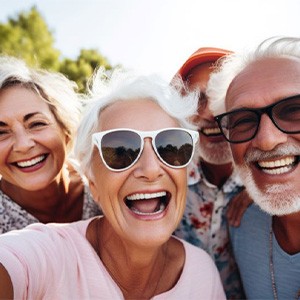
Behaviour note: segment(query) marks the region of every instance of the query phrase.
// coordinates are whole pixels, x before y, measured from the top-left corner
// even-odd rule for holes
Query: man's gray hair
[[[210,77],[207,88],[207,93],[209,100],[209,107],[213,114],[216,115],[226,112],[225,101],[228,88],[235,77],[249,65],[254,62],[266,58],[275,58],[279,57],[296,58],[300,59],[300,38],[294,37],[273,37],[263,41],[256,49],[242,53],[233,53],[223,58],[221,58],[215,70]]]

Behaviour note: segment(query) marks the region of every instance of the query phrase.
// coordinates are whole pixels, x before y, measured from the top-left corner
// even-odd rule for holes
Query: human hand
[[[253,201],[248,194],[244,188],[242,191],[233,198],[231,200],[228,206],[227,212],[226,215],[229,225],[236,227],[240,226],[240,223],[243,215],[249,205],[253,203]]]

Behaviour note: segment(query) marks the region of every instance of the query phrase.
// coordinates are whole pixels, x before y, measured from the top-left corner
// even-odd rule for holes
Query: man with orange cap
[[[222,135],[208,107],[208,100],[206,96],[206,87],[211,73],[217,60],[232,52],[219,48],[200,48],[189,57],[179,70],[171,83],[175,83],[177,76],[181,77],[188,90],[200,90],[199,99],[198,115],[194,121],[197,125],[200,136],[199,151],[200,157],[191,168],[189,174],[189,185],[186,208],[182,221],[174,234],[207,251],[215,261],[221,276],[227,299],[238,299],[243,298],[243,291],[238,271],[233,256],[230,243],[226,213],[228,205],[232,198],[240,192],[243,188],[238,176],[233,171],[231,151],[228,143]]]

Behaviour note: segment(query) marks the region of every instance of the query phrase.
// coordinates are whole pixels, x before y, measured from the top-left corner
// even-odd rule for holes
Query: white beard
[[[240,177],[244,184],[248,193],[255,203],[260,206],[261,209],[272,215],[280,216],[295,213],[300,211],[300,197],[299,193],[293,184],[287,182],[287,183],[270,184],[266,185],[264,190],[259,189],[259,188],[254,180],[253,175],[250,168],[247,163],[247,162],[242,165],[235,165],[235,167],[240,176]],[[246,158],[246,161],[254,160],[258,160],[259,152],[257,150],[258,154],[249,153],[248,158]],[[269,156],[264,154],[264,157]],[[286,150],[286,148],[282,150]],[[268,155],[270,156],[273,154]]]
[[[227,164],[231,162],[232,162],[232,157],[231,150],[229,144],[225,141],[221,143],[210,143],[208,142],[202,143],[200,137],[199,149],[199,153],[201,158],[207,162],[213,164],[218,165]]]

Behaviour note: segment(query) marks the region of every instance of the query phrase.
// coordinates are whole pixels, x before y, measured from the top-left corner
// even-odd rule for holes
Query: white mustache
[[[248,150],[245,155],[244,159],[247,165],[248,164],[261,160],[270,159],[274,159],[283,156],[299,156],[300,154],[300,146],[292,144],[286,144],[284,145],[280,145],[276,146],[273,150],[269,151],[262,151],[258,149],[253,148]]]
[[[201,119],[197,121],[196,120],[195,125],[197,125],[197,127],[201,129],[201,128],[212,127],[218,127],[218,125],[216,121],[209,121]]]

